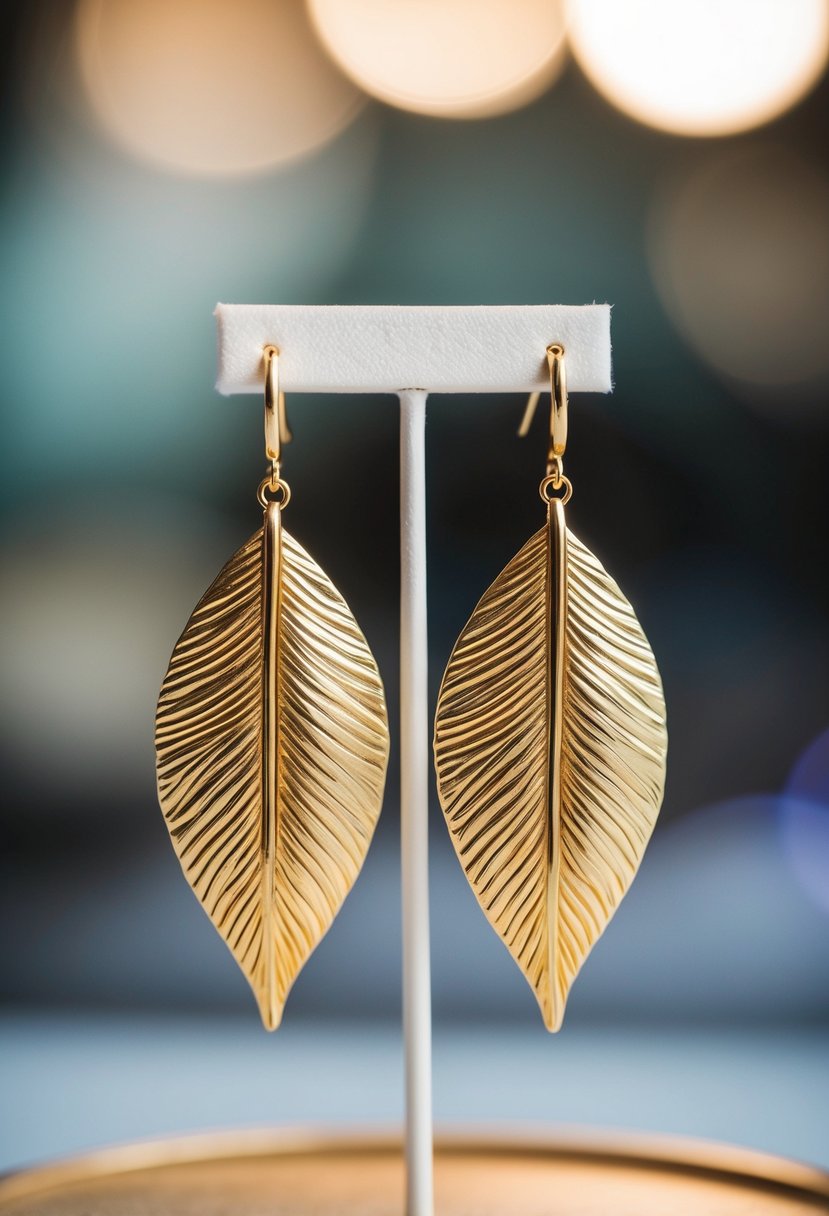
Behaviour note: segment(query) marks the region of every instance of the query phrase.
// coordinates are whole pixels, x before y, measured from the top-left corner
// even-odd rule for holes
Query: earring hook
[[[265,406],[264,421],[266,458],[271,461],[275,480],[278,476],[283,445],[292,441],[292,435],[287,419],[285,395],[279,388],[279,349],[273,345],[266,345],[263,352],[265,367],[264,388]]]
[[[546,351],[550,380],[551,402],[550,428],[547,459],[548,473],[560,467],[560,462],[566,448],[568,423],[568,399],[564,358],[564,347],[558,343],[547,345]],[[522,421],[518,430],[518,436],[523,438],[528,434],[540,397],[540,392],[534,392],[529,396]]]

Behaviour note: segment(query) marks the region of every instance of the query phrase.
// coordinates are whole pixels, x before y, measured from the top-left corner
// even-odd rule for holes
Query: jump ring
[[[266,508],[270,503],[274,503],[284,509],[289,503],[291,495],[290,487],[286,482],[278,478],[274,480],[271,476],[266,476],[259,485],[257,492],[257,499],[262,507]]]
[[[572,484],[568,478],[561,474],[551,474],[544,478],[540,484],[539,489],[540,496],[545,503],[557,500],[564,504],[568,502],[572,495]]]

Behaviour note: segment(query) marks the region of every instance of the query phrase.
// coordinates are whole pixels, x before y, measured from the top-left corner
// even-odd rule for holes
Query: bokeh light
[[[779,388],[794,390],[786,408],[796,403],[804,410],[824,409],[820,388],[829,377],[829,225],[829,180],[823,172],[793,152],[772,146],[717,153],[668,183],[657,198],[652,213],[649,247],[652,278],[670,317],[693,349],[711,366],[727,378],[758,389],[751,399],[779,410]]]
[[[232,443],[258,457],[259,435],[247,449],[239,431],[239,405],[215,396],[215,305],[218,299],[324,300],[347,264],[371,198],[377,145],[375,116],[368,109],[341,137],[318,154],[274,175],[207,181],[152,172],[70,125],[59,130],[60,115],[43,114],[40,129],[49,129],[49,154],[28,159],[19,171],[20,186],[0,199],[0,258],[4,268],[0,305],[0,324],[5,335],[4,377],[9,403],[0,461],[0,484],[5,493],[34,493],[42,480],[44,443],[61,453],[63,476],[90,487],[109,482],[116,468],[123,479],[162,478],[167,470],[176,485],[199,484],[233,469]]]
[[[129,1136],[156,1136],[206,1118],[186,1079],[206,1075],[227,1021],[208,1042],[198,1029],[227,1012],[258,1041],[246,983],[183,881],[156,802],[152,711],[172,644],[201,592],[258,520],[253,490],[261,473],[261,399],[215,395],[215,301],[427,304],[611,300],[617,392],[572,400],[573,523],[633,601],[664,674],[671,735],[667,800],[639,875],[575,988],[566,1034],[550,1053],[523,978],[480,912],[432,805],[431,878],[433,937],[435,1040],[444,1062],[474,1035],[455,1076],[474,1078],[480,1030],[494,1071],[471,1097],[444,1079],[443,1094],[461,1119],[487,1101],[526,1118],[629,1122],[827,1159],[826,1025],[829,1002],[827,726],[826,401],[826,77],[774,130],[713,142],[670,137],[611,108],[574,66],[532,104],[488,122],[418,115],[411,101],[367,105],[335,139],[287,165],[281,158],[307,103],[289,44],[292,11],[314,64],[359,106],[366,92],[336,64],[299,3],[227,4],[215,19],[230,33],[208,64],[203,3],[39,0],[11,7],[0,221],[6,413],[0,479],[3,769],[9,843],[0,862],[0,918],[11,927],[0,963],[7,1057],[14,1060],[1,1164],[64,1150],[52,1132],[74,1136],[73,1151],[112,1136],[113,1111],[127,1110]],[[380,660],[397,737],[397,415],[393,399],[301,395],[291,398],[290,527],[343,590]],[[544,422],[525,445],[513,438],[522,403],[510,395],[442,396],[429,402],[430,682],[432,692],[473,601],[537,525]],[[342,1119],[356,1117],[342,1062],[343,1019],[359,1019],[399,1051],[399,774],[392,770],[379,831],[359,883],[298,985],[289,1018],[333,1063],[284,1088],[295,1052],[291,1036],[275,1045],[280,1118],[296,1122],[304,1101],[340,1101]],[[405,36],[390,85],[426,82],[425,52],[503,67],[518,46],[515,78],[458,98],[439,77],[436,97],[470,115],[518,105],[547,82],[534,74],[555,39],[537,36],[534,0],[513,6],[495,38],[487,4],[396,0],[374,9],[364,45],[397,21]],[[128,56],[123,77],[96,76],[110,117],[101,116],[78,56],[82,29],[95,11],[105,16],[90,34],[96,73],[110,47]],[[404,23],[438,8],[462,30],[422,46]],[[106,12],[128,12],[157,31],[109,40]],[[191,1096],[160,1108],[141,1039],[176,1093]],[[781,46],[800,11],[777,0]],[[542,1055],[551,1061],[550,1086],[528,1084]],[[383,1081],[361,1101],[400,1106]],[[164,26],[183,11],[194,15],[174,40]],[[521,1039],[533,1053],[516,1073],[514,1045]],[[719,28],[700,2],[706,38]],[[670,24],[680,0],[652,18]]]
[[[76,14],[77,47],[82,76],[92,105],[105,127],[133,154],[170,170],[201,175],[250,173],[283,164],[314,151],[338,134],[354,118],[363,97],[323,53],[300,0],[161,0],[80,0]]]
[[[693,535],[703,511],[695,504],[688,544],[650,562],[633,602],[648,611],[642,615],[665,681],[672,746],[668,769],[674,802],[693,810],[694,805],[718,800],[719,791],[778,790],[795,754],[826,718],[825,683],[814,674],[829,668],[829,642],[823,613],[813,599],[782,576],[779,551],[788,541],[755,503],[748,514],[758,534],[774,538],[774,549],[759,560],[744,546],[725,543],[704,545]],[[704,497],[710,495],[717,528],[746,532],[745,527],[721,507],[727,496],[706,484]],[[741,457],[719,447],[715,432],[707,426],[693,436],[704,446],[706,441],[726,468]],[[745,459],[756,462],[756,451],[749,450]]]
[[[239,541],[220,515],[190,510],[185,502],[117,497],[112,500],[62,501],[58,510],[29,511],[11,522],[0,551],[4,575],[0,603],[0,631],[5,639],[0,720],[12,775],[48,794],[51,813],[61,816],[81,792],[125,790],[137,781],[142,789],[152,765],[152,727],[157,690],[168,656],[193,604],[211,580],[218,553],[220,563]]]
[[[778,826],[781,798],[758,794],[732,798],[697,809],[673,823],[659,822],[637,878],[573,992],[573,1003],[591,1000],[596,1011],[614,1004],[642,1017],[670,1013],[676,1018],[704,1021],[719,1016],[744,1024],[760,1019],[821,1016],[829,996],[829,942],[822,917],[782,859]]]
[[[811,743],[795,765],[787,785],[786,796],[782,802],[780,819],[782,836],[787,857],[803,889],[821,909],[829,913],[829,729]]]
[[[333,57],[351,77],[372,95],[395,106],[424,114],[456,118],[478,118],[517,109],[542,93],[558,74],[564,60],[565,20],[563,0],[525,0],[518,14],[511,0],[353,0],[310,0],[310,9],[320,35]]]
[[[824,71],[829,47],[829,8],[825,0],[676,0],[570,0],[570,34],[572,51],[593,85],[618,108],[644,124],[687,136],[720,136],[755,127],[776,117],[801,99]]]

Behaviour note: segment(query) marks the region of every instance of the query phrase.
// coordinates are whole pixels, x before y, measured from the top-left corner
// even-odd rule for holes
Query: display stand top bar
[[[610,305],[566,305],[417,307],[364,305],[348,306],[218,304],[215,311],[218,327],[218,391],[223,394],[261,393],[263,379],[262,350],[269,343],[280,349],[280,387],[287,392],[392,393],[417,388],[433,392],[531,392],[549,387],[546,346],[556,341],[566,348],[568,391],[611,391]]]

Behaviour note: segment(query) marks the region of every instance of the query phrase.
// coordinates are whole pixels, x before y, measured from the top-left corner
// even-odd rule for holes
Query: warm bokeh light
[[[25,190],[7,192],[0,234],[0,330],[6,335],[3,372],[9,402],[0,454],[0,484],[7,493],[38,495],[43,471],[44,427],[67,475],[93,488],[122,467],[127,449],[129,478],[154,480],[171,471],[178,490],[184,477],[201,486],[208,466],[232,470],[231,450],[260,452],[257,440],[248,449],[238,430],[238,414],[214,394],[215,356],[213,309],[218,299],[330,299],[351,258],[371,204],[377,153],[377,125],[368,109],[334,144],[280,172],[249,177],[203,179],[155,172],[104,147],[67,113],[65,129],[52,105],[38,124],[48,142],[28,175]],[[21,300],[37,301],[37,324]],[[133,352],[128,375],[124,370],[125,341]]]
[[[310,0],[310,9],[323,41],[342,68],[370,94],[395,106],[425,114],[455,118],[479,118],[515,109],[541,94],[558,74],[564,58],[565,24],[563,0],[525,0],[518,13],[510,0],[339,0]]]
[[[133,154],[173,171],[206,175],[256,172],[291,161],[315,150],[337,135],[354,118],[363,97],[326,56],[315,36],[300,0],[149,0],[79,0],[76,16],[77,48],[83,80],[96,113],[107,129]]]
[[[600,92],[625,113],[645,124],[687,136],[718,136],[751,128],[775,118],[799,100],[815,83],[825,68],[829,43],[829,6],[825,0],[676,0],[570,0],[570,34],[572,50],[584,71]]]
[[[785,148],[769,147],[718,153],[664,188],[653,209],[649,243],[652,278],[671,318],[693,349],[718,372],[757,391],[750,399],[780,409],[779,389],[789,390],[785,411],[825,409],[821,389],[829,375],[829,227],[829,178]]]

